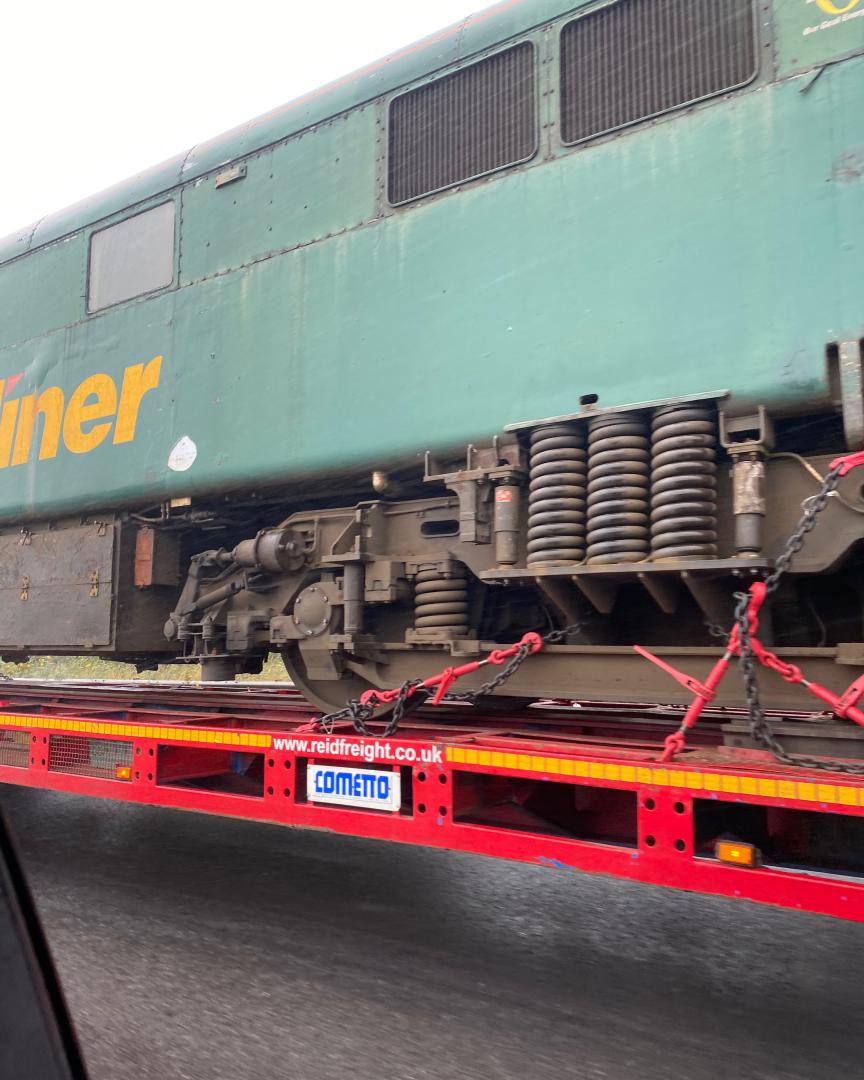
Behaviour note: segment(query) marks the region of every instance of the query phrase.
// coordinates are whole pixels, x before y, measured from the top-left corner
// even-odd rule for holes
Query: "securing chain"
[[[734,618],[737,631],[739,664],[744,685],[750,731],[755,741],[768,749],[777,761],[785,765],[864,776],[864,764],[855,764],[790,754],[773,732],[762,706],[756,668],[756,654],[752,642],[750,609],[752,598],[750,592],[739,592],[735,594],[736,605]],[[777,559],[773,571],[764,581],[765,597],[776,591],[781,579],[805,544],[806,538],[815,526],[819,515],[824,509],[849,465],[842,458],[826,475],[817,494],[810,499],[804,512]]]
[[[474,690],[446,694],[444,698],[446,702],[464,702],[475,703],[478,698],[490,695],[510,679],[534,650],[527,644],[520,643],[516,652],[503,669],[495,676]],[[562,629],[553,631],[543,636],[541,640],[543,646],[560,643],[565,640],[569,634],[579,632],[583,629],[584,623],[574,623]]]
[[[322,732],[332,734],[337,723],[350,720],[357,734],[373,738],[389,738],[396,733],[404,716],[409,700],[419,694],[416,704],[428,699],[433,686],[438,688],[433,697],[433,704],[472,703],[493,693],[513,676],[531,654],[546,646],[564,641],[571,634],[578,633],[584,628],[585,622],[577,622],[542,636],[534,634],[527,635],[516,645],[511,647],[512,654],[499,673],[474,690],[452,693],[447,690],[452,682],[468,672],[450,668],[426,680],[415,679],[404,682],[393,697],[389,692],[368,691],[359,699],[349,700],[343,709],[323,716],[316,723]],[[378,732],[368,728],[368,722],[374,719],[376,710],[384,704],[392,704],[392,711],[387,715],[385,727]],[[498,658],[511,650],[495,650],[482,660],[465,665],[472,671],[487,665],[503,662]]]

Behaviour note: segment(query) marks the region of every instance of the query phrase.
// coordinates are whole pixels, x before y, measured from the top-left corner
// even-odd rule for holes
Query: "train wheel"
[[[287,671],[294,685],[311,705],[327,714],[339,711],[344,708],[350,700],[358,700],[365,691],[375,688],[371,683],[356,674],[348,673],[342,678],[331,680],[310,678],[300,647],[294,644],[285,649],[281,655]],[[408,704],[406,713],[421,705],[424,699],[423,695],[415,695]],[[381,706],[376,712],[375,719],[386,719],[392,711],[392,707]]]

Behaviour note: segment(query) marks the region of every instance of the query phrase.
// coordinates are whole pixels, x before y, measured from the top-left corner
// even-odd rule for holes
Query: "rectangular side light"
[[[720,861],[731,864],[748,867],[754,867],[759,865],[761,861],[761,855],[758,848],[751,844],[728,840],[718,840],[715,845],[714,853],[716,858]]]

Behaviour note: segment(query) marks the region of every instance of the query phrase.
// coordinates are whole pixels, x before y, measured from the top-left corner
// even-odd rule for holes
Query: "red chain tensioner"
[[[797,666],[786,662],[765,647],[755,635],[758,628],[758,615],[767,595],[766,582],[755,582],[749,587],[748,623],[750,631],[750,644],[754,657],[765,667],[776,672],[786,681],[793,684],[799,683],[817,698],[830,706],[835,715],[864,726],[864,712],[856,706],[864,694],[864,675],[860,676],[840,695],[806,678]],[[661,761],[666,762],[685,749],[687,732],[694,727],[706,705],[716,697],[716,690],[726,673],[733,657],[740,655],[739,629],[737,623],[731,629],[725,651],[714,665],[703,683],[677,669],[641,646],[634,646],[635,651],[665,671],[694,695],[679,728],[665,740]],[[864,464],[864,450],[856,453],[838,458],[831,462],[829,476],[836,471],[838,477],[843,477],[851,470]]]
[[[518,654],[523,647],[527,647],[529,655],[538,652],[543,646],[543,638],[534,631],[524,634],[519,642],[504,649],[493,650],[483,659],[472,661],[462,665],[449,667],[407,689],[404,696],[411,697],[417,690],[436,690],[430,700],[431,705],[438,705],[455,681],[488,665],[502,665]],[[360,704],[374,707],[393,703],[403,691],[402,687],[388,690],[369,689],[360,696]]]

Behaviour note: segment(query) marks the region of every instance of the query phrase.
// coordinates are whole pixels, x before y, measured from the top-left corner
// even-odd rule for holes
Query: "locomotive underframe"
[[[458,458],[426,456],[421,477],[408,466],[399,474],[373,473],[374,496],[350,506],[301,508],[274,526],[278,502],[255,509],[181,502],[154,515],[114,513],[0,534],[3,604],[0,613],[0,647],[6,660],[37,653],[94,653],[151,666],[177,659],[202,663],[204,677],[222,679],[258,669],[269,652],[280,651],[297,685],[322,710],[336,709],[368,688],[389,688],[517,640],[526,632],[572,627],[565,644],[547,647],[506,684],[507,705],[544,698],[682,703],[689,693],[632,650],[639,643],[700,679],[718,655],[716,628],[730,627],[735,593],[767,574],[842,442],[836,417],[806,418],[779,436],[767,411],[727,417],[712,397],[583,413],[517,428]],[[842,692],[864,660],[864,582],[856,549],[862,533],[863,491],[851,477],[844,481],[761,622],[760,639],[829,688]],[[766,671],[762,687],[766,704],[782,711],[806,708],[799,689]],[[740,687],[728,679],[718,695],[719,704],[740,704]],[[465,680],[467,690],[483,682],[480,673]],[[818,739],[838,736],[820,725]]]

